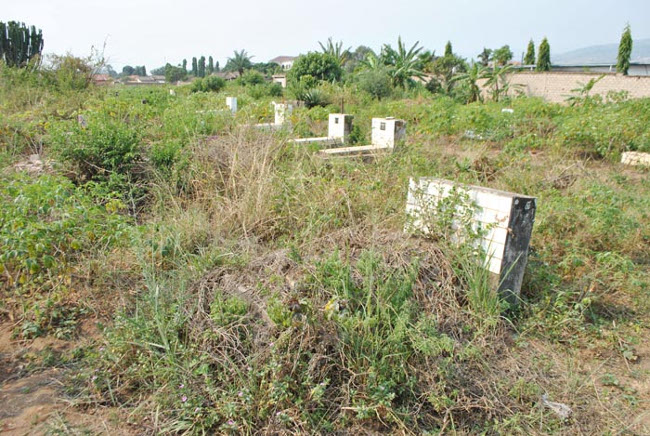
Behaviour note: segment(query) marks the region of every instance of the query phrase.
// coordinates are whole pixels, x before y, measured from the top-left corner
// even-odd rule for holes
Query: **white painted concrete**
[[[352,127],[353,116],[348,114],[340,114],[329,114],[328,123],[328,136],[324,137],[315,137],[295,139],[289,142],[297,144],[317,144],[328,147],[335,147],[344,145],[347,141]]]
[[[395,147],[396,143],[404,137],[406,132],[406,121],[390,117],[385,118],[372,118],[371,143],[373,145],[380,146],[384,146],[391,149]]]
[[[319,152],[323,157],[346,156],[354,156],[375,155],[393,150],[398,142],[404,138],[406,133],[406,121],[390,117],[385,118],[372,118],[371,144],[362,146],[336,148],[325,150]]]
[[[230,110],[233,115],[237,112],[238,108],[237,98],[235,97],[226,97],[226,104],[227,106]]]
[[[622,159],[621,161],[623,164],[637,166],[645,166],[650,167],[650,153],[636,152],[624,152],[622,155]]]

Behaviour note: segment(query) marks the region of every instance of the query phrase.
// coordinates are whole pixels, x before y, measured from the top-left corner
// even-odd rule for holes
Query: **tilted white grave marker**
[[[645,166],[650,167],[650,153],[636,152],[623,152],[621,161],[623,164],[637,166]]]
[[[406,121],[390,117],[385,118],[372,118],[371,145],[357,146],[327,149],[319,152],[324,157],[347,156],[366,156],[393,150],[398,142],[404,138],[406,131]]]
[[[233,115],[237,112],[238,108],[237,102],[237,98],[235,97],[226,97],[226,104],[227,106],[230,110]]]
[[[498,291],[503,293],[512,303],[519,296],[527,259],[529,245],[536,212],[536,198],[498,190],[476,186],[465,185],[441,179],[431,178],[410,179],[406,210],[409,219],[407,230],[414,230],[429,233],[428,225],[435,219],[444,199],[448,199],[461,215],[464,211],[468,211],[472,221],[472,228],[479,232],[480,244],[486,254],[486,268],[498,277]],[[451,229],[457,232],[462,231],[458,223],[454,223]],[[466,199],[465,203],[453,204],[454,199]]]
[[[277,103],[274,101],[270,103],[274,105],[274,123],[266,123],[256,124],[253,126],[259,129],[272,130],[276,130],[281,129],[284,125],[288,124],[287,116],[291,114],[293,110],[293,105],[286,103]]]
[[[336,113],[334,114],[329,114],[328,125],[328,136],[324,137],[301,138],[290,141],[297,144],[317,143],[321,145],[332,147],[345,144],[347,142],[352,126],[353,115]]]

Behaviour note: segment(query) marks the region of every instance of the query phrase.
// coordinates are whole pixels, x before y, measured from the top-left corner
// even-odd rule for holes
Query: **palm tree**
[[[230,64],[230,68],[234,70],[238,71],[239,75],[242,76],[245,70],[251,68],[252,65],[251,60],[253,56],[249,56],[246,51],[242,49],[242,50],[238,52],[235,49],[233,58],[228,58],[228,64]]]
[[[413,83],[413,78],[423,78],[424,74],[421,61],[418,55],[423,49],[423,47],[418,47],[419,42],[416,42],[408,51],[400,36],[398,39],[397,50],[393,49],[390,45],[386,44],[382,49],[380,56],[381,61],[387,66],[391,67],[390,71],[394,85],[398,85],[404,87]]]
[[[479,63],[474,63],[467,72],[461,73],[453,76],[452,81],[455,82],[459,82],[467,84],[469,92],[467,103],[470,103],[483,100],[478,82],[481,79],[486,78],[486,69]]]
[[[364,59],[359,62],[361,69],[368,70],[375,70],[386,67],[385,66],[381,59],[373,52],[368,52]]]
[[[486,87],[490,88],[493,100],[498,103],[501,95],[507,95],[510,88],[510,85],[507,76],[513,69],[514,65],[500,66],[495,64],[493,68],[485,72],[483,76],[484,78],[488,79],[485,84]]]
[[[319,42],[319,44],[323,52],[331,55],[336,58],[339,62],[339,66],[344,66],[348,59],[350,54],[351,47],[346,48],[348,49],[343,50],[343,42],[341,41],[333,43],[332,37],[329,37],[326,44]]]

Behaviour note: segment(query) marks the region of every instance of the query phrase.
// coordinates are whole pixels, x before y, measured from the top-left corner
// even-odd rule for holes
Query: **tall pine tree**
[[[538,58],[536,67],[538,71],[550,71],[551,67],[550,46],[548,42],[547,38],[544,38],[539,47]]]
[[[187,60],[185,59],[183,59],[182,64],[182,68],[187,74]]]
[[[449,40],[446,44],[444,54],[445,57],[452,56],[453,54],[452,45],[450,41]]]
[[[630,62],[633,44],[630,26],[627,24],[622,34],[618,50],[617,68],[617,72],[621,73],[624,75],[628,75],[628,71],[630,66]]]
[[[524,65],[534,65],[535,63],[535,48],[534,41],[531,39],[528,44],[526,53],[524,59]]]
[[[198,77],[198,64],[197,59],[198,58],[194,57],[192,59],[192,68],[191,72],[193,76]]]
[[[206,61],[205,56],[201,56],[198,66],[198,76],[201,77],[205,77],[206,67]]]
[[[208,75],[212,74],[214,71],[214,64],[213,57],[211,56],[209,56],[208,63],[207,71]]]

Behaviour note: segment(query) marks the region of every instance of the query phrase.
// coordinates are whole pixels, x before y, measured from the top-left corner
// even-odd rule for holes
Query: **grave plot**
[[[238,110],[237,103],[237,98],[235,97],[226,97],[226,103],[227,109],[233,116],[237,111]],[[196,113],[217,113],[224,112],[227,110],[225,109],[210,109],[212,110],[208,110],[196,111]]]
[[[449,225],[452,236],[458,243],[470,237],[466,233],[471,231],[476,238],[475,244],[480,245],[486,254],[485,267],[493,274],[497,284],[497,289],[512,303],[516,303],[519,296],[527,259],[529,245],[536,212],[536,198],[498,190],[476,186],[465,185],[441,179],[431,178],[410,179],[406,209],[408,219],[406,228],[408,232],[419,231],[426,234],[432,232],[432,226],[437,224]],[[450,224],[444,221],[452,216]]]
[[[623,152],[621,162],[626,165],[650,167],[650,153],[636,152]]]
[[[318,144],[327,147],[335,147],[344,145],[347,141],[352,127],[353,116],[348,114],[342,114],[337,113],[333,114],[329,114],[328,125],[328,135],[324,137],[301,138],[290,141],[291,143],[298,144]]]
[[[265,123],[255,124],[254,127],[259,129],[266,130],[278,130],[289,124],[287,117],[292,113],[293,109],[293,105],[286,103],[277,103],[273,101],[272,103],[274,107],[274,123]]]
[[[400,140],[404,138],[406,131],[406,121],[390,117],[385,118],[372,118],[371,145],[334,148],[319,151],[320,156],[327,158],[336,157],[371,156],[377,154],[389,152],[393,150]]]

